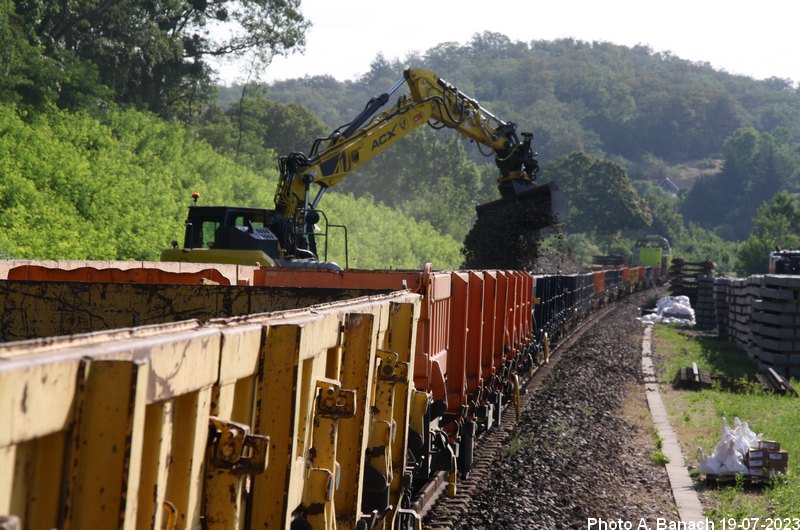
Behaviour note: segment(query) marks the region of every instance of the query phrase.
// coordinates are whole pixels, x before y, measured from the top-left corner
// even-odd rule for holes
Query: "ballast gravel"
[[[459,529],[576,529],[602,528],[601,522],[618,524],[630,522],[635,529],[643,520],[653,529],[658,521],[679,521],[664,466],[652,462],[651,455],[656,449],[656,442],[646,409],[641,368],[641,324],[636,321],[644,294],[637,294],[617,302],[618,307],[587,332],[571,347],[564,349],[558,362],[533,392],[514,433],[507,438],[495,461],[462,508],[448,515],[449,527]],[[425,528],[436,528],[442,520],[439,512],[437,522],[425,521]]]

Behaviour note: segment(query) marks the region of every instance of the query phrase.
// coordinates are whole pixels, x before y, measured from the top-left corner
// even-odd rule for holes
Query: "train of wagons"
[[[575,274],[537,274],[505,270],[328,271],[271,269],[230,265],[126,262],[5,262],[0,263],[0,518],[16,518],[20,528],[263,529],[419,528],[416,500],[438,476],[451,491],[470,473],[475,446],[500,419],[503,408],[519,406],[520,381],[549,359],[550,348],[598,308],[660,281],[662,269],[651,266],[616,266]]]

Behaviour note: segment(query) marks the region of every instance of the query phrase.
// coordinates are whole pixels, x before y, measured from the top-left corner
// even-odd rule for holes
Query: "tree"
[[[110,92],[100,81],[97,69],[93,64],[80,61],[74,54],[68,51],[61,51],[60,61],[42,54],[40,47],[29,42],[14,10],[14,3],[10,0],[0,0],[0,101],[10,101],[27,107],[40,108],[54,103],[64,108],[79,109],[96,109],[98,100],[110,97]]]
[[[738,253],[738,260],[737,272],[744,275],[766,273],[768,268],[768,253],[778,247],[788,249],[800,249],[800,202],[787,192],[783,191],[774,196],[772,200],[760,206],[753,221],[754,227],[750,236],[741,246]]]
[[[788,133],[782,129],[764,134],[752,128],[744,128],[737,131],[726,139],[723,152],[725,165],[720,173],[699,179],[686,197],[682,209],[687,220],[695,222],[708,229],[717,229],[720,234],[730,239],[742,240],[750,233],[753,219],[758,205],[769,200],[780,190],[796,186],[800,167],[800,157],[797,150],[791,145]]]
[[[15,91],[16,86],[23,80],[20,75],[24,61],[22,56],[29,46],[15,26],[11,24],[10,18],[13,14],[13,5],[10,0],[0,0],[0,101],[6,101],[17,98]]]
[[[304,44],[304,33],[308,26],[298,9],[299,0],[152,0],[145,2],[129,2],[118,0],[16,0],[16,11],[29,40],[35,45],[42,45],[46,55],[62,63],[72,54],[82,61],[89,61],[98,67],[101,81],[115,92],[118,101],[138,104],[164,116],[187,114],[209,95],[211,70],[207,62],[208,57],[238,57],[251,53],[256,64],[263,68],[275,54],[283,54]]]
[[[685,219],[706,229],[713,230],[727,223],[730,210],[736,207],[741,190],[732,185],[726,185],[725,178],[722,174],[700,176],[695,182],[694,185],[686,194],[681,205],[681,211]]]
[[[672,243],[672,255],[681,257],[691,262],[699,262],[709,260],[715,261],[717,272],[729,272],[734,270],[736,260],[737,244],[723,239],[711,231],[706,230],[695,224],[689,224],[686,231],[678,241]]]
[[[311,112],[301,104],[295,103],[284,104],[261,98],[250,98],[244,102],[243,113],[249,117],[249,132],[261,138],[262,147],[272,149],[278,154],[283,155],[297,151],[308,153],[314,140],[327,135],[329,131],[328,127]],[[235,121],[238,110],[234,106],[228,110],[227,114]]]
[[[625,170],[618,164],[607,160],[593,159],[583,153],[577,152],[552,161],[543,168],[541,177],[555,182],[566,195],[570,204],[570,218],[567,226],[571,231],[596,234],[603,237],[608,242],[621,231],[648,227],[652,221],[652,215],[634,188]]]
[[[649,229],[649,233],[660,235],[672,242],[678,241],[685,235],[686,231],[684,220],[679,210],[679,199],[674,195],[647,181],[635,181],[641,198],[651,213],[652,219]]]
[[[361,77],[360,82],[373,91],[386,90],[397,80],[402,69],[401,65],[395,61],[394,64],[386,59],[382,52],[378,52],[370,65],[370,69],[366,74]]]
[[[298,103],[285,104],[265,99],[259,95],[245,98],[225,111],[216,106],[208,107],[194,129],[215,148],[257,171],[277,167],[276,157],[298,151],[307,153],[315,138],[325,136],[329,129],[313,113]]]

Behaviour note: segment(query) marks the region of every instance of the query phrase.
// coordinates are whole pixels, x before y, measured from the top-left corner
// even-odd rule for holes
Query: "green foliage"
[[[680,212],[680,202],[677,196],[664,190],[650,181],[633,181],[643,202],[651,213],[653,219],[647,232],[665,237],[671,242],[678,242],[686,236],[686,230],[683,217]]]
[[[555,181],[570,200],[570,215],[567,225],[571,231],[595,234],[608,242],[613,241],[613,236],[624,230],[643,229],[651,224],[652,217],[645,204],[641,201],[624,168],[611,161],[594,159],[583,153],[574,153],[551,162],[542,169],[542,178]]]
[[[80,86],[98,79],[112,90],[116,101],[139,105],[165,116],[191,116],[209,96],[211,72],[206,58],[250,55],[257,67],[263,68],[275,54],[282,54],[304,43],[304,33],[308,25],[299,11],[299,0],[219,0],[215,1],[161,0],[149,2],[118,2],[99,0],[65,0],[60,2],[16,2],[17,25],[31,44],[41,49],[43,58],[58,69],[69,70],[63,81]],[[49,70],[41,65],[27,78],[36,80]],[[33,87],[49,86],[34,82]]]
[[[668,178],[674,181],[682,177],[679,168],[671,165],[664,160],[649,153],[644,153],[637,163],[631,163],[630,172],[634,177],[648,183],[660,183]]]
[[[15,90],[16,86],[24,80],[20,74],[24,67],[24,54],[30,51],[30,46],[26,43],[19,30],[10,20],[13,13],[13,4],[11,0],[0,0],[0,101],[8,101],[19,97]]]
[[[543,256],[558,255],[565,255],[571,258],[578,264],[584,267],[591,266],[593,256],[602,254],[603,250],[586,234],[582,233],[575,233],[573,234],[552,234],[542,240],[539,249],[539,254]]]
[[[441,235],[430,223],[417,221],[367,197],[356,198],[339,194],[332,193],[326,196],[324,210],[331,223],[347,225],[349,242],[350,268],[387,268],[418,269],[430,261],[437,268],[457,268],[461,261],[460,242],[450,237]],[[333,247],[329,258],[344,265],[344,255],[343,246]]]
[[[753,221],[754,227],[750,237],[739,246],[737,272],[742,275],[767,273],[769,253],[777,247],[788,249],[800,249],[800,202],[784,190],[774,196],[771,201],[760,206]]]
[[[284,104],[261,98],[250,98],[243,100],[241,112],[243,133],[247,132],[261,139],[262,148],[272,149],[281,156],[293,152],[309,152],[313,139],[327,135],[327,128],[316,116],[303,106],[297,103]],[[239,117],[239,110],[234,107],[227,112],[229,116],[234,123]]]
[[[102,122],[85,113],[54,111],[34,115],[29,122],[23,121],[11,105],[0,105],[0,207],[4,213],[0,220],[0,255],[17,258],[155,260],[170,240],[183,240],[183,224],[192,191],[200,191],[203,203],[261,207],[270,207],[277,178],[277,169],[258,174],[213,151],[181,126],[138,111],[108,110]],[[327,196],[325,208],[332,222],[349,225],[350,265],[369,268],[403,267],[416,268],[431,260],[440,268],[458,266],[460,244],[451,238],[441,236],[430,224],[417,221],[366,198],[357,199],[332,193]],[[332,248],[331,258],[344,263],[344,249]]]
[[[697,363],[700,370],[707,371],[713,375],[723,375],[729,378],[737,379],[754,375],[757,371],[757,364],[742,350],[733,343],[715,338],[709,337],[697,337],[686,331],[673,326],[656,326],[655,331],[658,338],[670,343],[672,350],[669,356],[662,361],[662,382],[671,383],[672,379],[680,368],[690,366],[693,362]]]
[[[658,449],[650,453],[649,458],[654,464],[661,465],[667,465],[670,461],[669,457],[665,455],[661,449]]]
[[[59,110],[34,116],[30,124],[23,122],[11,106],[0,106],[0,130],[4,131],[0,144],[1,203],[4,211],[0,247],[8,254],[19,258],[84,259],[156,259],[160,250],[171,239],[180,239],[185,211],[182,204],[195,189],[233,201],[267,200],[260,177],[244,172],[191,137],[180,125],[161,121],[151,116],[131,111],[109,111],[104,125],[85,113],[72,114]],[[229,175],[238,175],[236,184]]]
[[[800,421],[800,408],[793,403],[797,398],[764,392],[731,392],[716,384],[713,389],[698,392],[666,391],[663,395],[669,416],[689,415],[688,428],[677,427],[676,431],[683,447],[702,447],[708,456],[719,441],[719,429],[724,416],[732,424],[734,416],[746,423],[754,432],[762,433],[765,439],[780,440],[783,449],[793,454],[800,450],[800,437],[797,432]],[[756,363],[747,357],[745,352],[729,342],[705,337],[669,326],[657,325],[655,329],[655,347],[659,361],[658,369],[662,383],[669,384],[678,368],[697,362],[699,368],[715,374],[722,374],[732,379],[751,379],[758,369]],[[790,458],[788,475],[784,479],[772,481],[761,490],[753,492],[743,486],[738,476],[736,486],[718,490],[707,490],[707,515],[717,520],[723,517],[734,517],[740,520],[745,517],[796,517],[800,506],[800,464]]]
[[[28,42],[14,10],[14,3],[9,0],[0,0],[0,102],[13,102],[30,107],[41,109],[53,104],[72,109],[89,109],[111,96],[110,90],[99,82],[98,71],[94,64],[80,61],[74,54],[68,51],[61,51],[58,59],[43,54],[41,48]]]
[[[585,42],[568,39],[550,41],[514,42],[499,33],[477,34],[468,44],[442,43],[404,61],[379,58],[358,82],[338,82],[328,77],[306,77],[274,83],[269,96],[281,101],[301,101],[332,127],[349,120],[370,97],[386,90],[407,65],[434,70],[498,114],[535,133],[537,146],[544,162],[577,150],[596,154],[600,151],[637,162],[649,155],[673,163],[706,158],[722,151],[725,139],[738,129],[752,125],[765,132],[785,126],[796,141],[800,136],[800,95],[784,82],[758,81],[713,70],[710,65],[683,60],[668,53],[660,53],[644,46],[627,47],[605,42]]]
[[[752,227],[752,219],[759,205],[769,200],[782,189],[796,189],[800,184],[800,154],[790,141],[786,131],[775,131],[771,133],[761,133],[752,128],[739,129],[727,139],[724,146],[724,167],[721,173],[699,179],[687,195],[683,205],[683,213],[688,221],[695,222],[706,229],[714,229],[726,239],[739,240],[746,238]]]
[[[635,238],[627,237],[621,234],[617,234],[615,237],[607,242],[607,254],[611,255],[631,257],[634,245],[636,241]]]
[[[694,224],[690,224],[683,236],[671,245],[673,258],[679,256],[687,261],[696,262],[711,260],[716,263],[716,272],[734,272],[736,265],[736,256],[738,244],[724,240],[713,232],[702,228]]]
[[[337,189],[359,196],[369,195],[388,206],[396,208],[418,220],[430,223],[440,232],[461,242],[475,219],[475,204],[495,199],[498,194],[490,183],[496,178],[497,170],[493,165],[487,168],[469,160],[463,143],[450,130],[438,131],[425,127],[413,131],[394,146],[348,176]]]
[[[276,168],[278,164],[277,157],[298,151],[308,152],[314,139],[327,134],[326,126],[306,108],[297,103],[283,104],[256,95],[240,98],[238,103],[224,111],[220,107],[212,106],[208,108],[194,128],[198,134],[219,151],[257,171]]]

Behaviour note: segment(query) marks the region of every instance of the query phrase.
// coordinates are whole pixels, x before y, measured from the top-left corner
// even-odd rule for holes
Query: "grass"
[[[733,343],[714,338],[698,336],[694,333],[677,326],[656,326],[656,337],[671,345],[668,355],[664,357],[665,352],[657,350],[664,358],[662,367],[666,376],[671,380],[679,368],[690,366],[692,362],[697,362],[699,369],[736,379],[749,376],[757,372],[757,364],[746,356],[746,354]]]
[[[719,339],[700,336],[693,331],[673,326],[656,325],[655,330],[655,349],[664,401],[673,427],[680,441],[688,464],[695,468],[699,462],[698,446],[708,455],[712,453],[721,436],[723,416],[731,427],[736,416],[754,431],[763,434],[764,439],[778,440],[789,454],[789,467],[787,476],[759,489],[746,487],[743,479],[721,489],[705,489],[706,515],[712,519],[752,517],[800,517],[800,399],[762,392],[760,386],[750,382],[750,378],[757,372],[757,365],[733,344]],[[679,368],[689,366],[695,361],[699,368],[710,372],[714,376],[723,376],[734,385],[715,384],[713,388],[699,391],[673,390],[670,384]],[[795,387],[800,386],[797,380],[792,380]],[[734,386],[738,392],[729,391]]]
[[[654,437],[656,450],[650,453],[649,458],[653,463],[661,465],[665,465],[670,462],[669,457],[663,453],[663,439],[655,427],[653,430],[653,435]]]
[[[503,457],[508,458],[514,455],[522,449],[522,448],[535,442],[535,437],[532,435],[520,437],[519,433],[515,433],[513,437],[506,446],[503,447],[501,451]]]
[[[650,453],[649,458],[654,464],[665,465],[670,462],[669,457],[666,456],[660,448]]]

